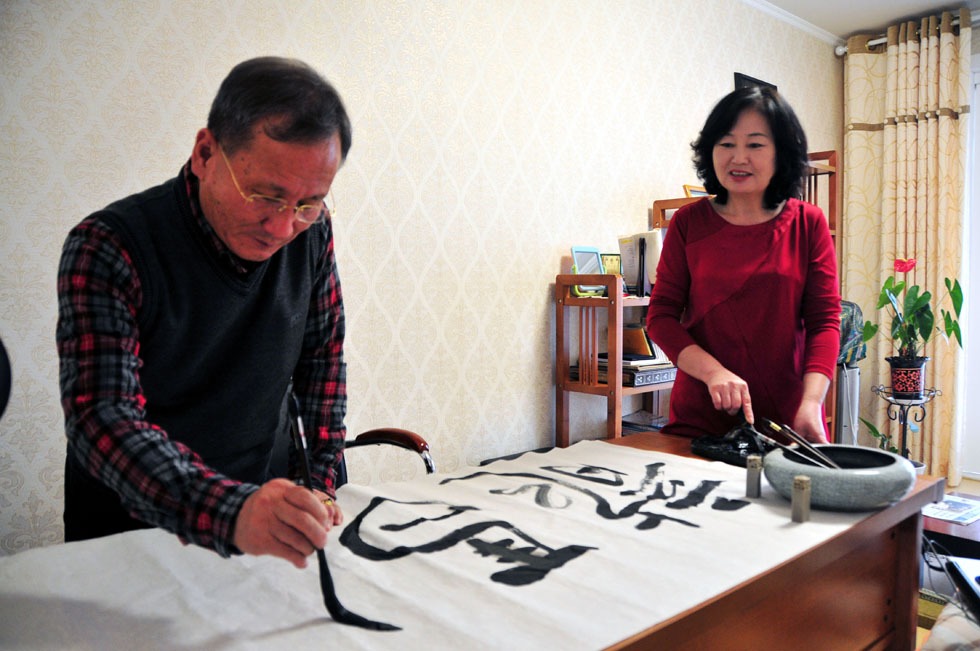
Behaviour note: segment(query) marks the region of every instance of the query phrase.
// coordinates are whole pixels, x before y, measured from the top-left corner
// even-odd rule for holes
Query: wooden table
[[[597,581],[571,564],[554,578],[564,589],[520,594],[487,578],[500,564],[466,550],[466,542],[450,553],[459,561],[476,557],[476,572],[426,557],[399,567],[361,561],[335,542],[331,558],[343,603],[355,612],[403,626],[398,638],[335,624],[324,611],[315,568],[300,572],[283,561],[267,557],[220,558],[207,550],[182,546],[174,536],[158,530],[134,531],[97,540],[47,547],[0,559],[0,647],[7,649],[287,648],[296,651],[330,648],[489,649],[725,649],[914,649],[922,505],[942,496],[943,481],[920,478],[912,494],[891,507],[869,514],[844,515],[815,512],[811,523],[790,526],[788,505],[782,498],[758,502],[755,524],[766,521],[766,538],[753,544],[784,542],[778,534],[813,533],[813,542],[792,546],[773,559],[719,535],[673,537],[688,541],[682,549],[654,536],[627,538],[634,525],[607,528],[602,543],[613,562],[592,566],[614,580]],[[689,439],[652,434],[636,434],[613,442],[557,450],[559,459],[603,457],[605,468],[617,467],[616,456],[633,472],[648,461],[618,445],[689,456]],[[478,492],[435,478],[400,487],[409,505],[478,504],[465,494],[497,495],[489,487],[536,485],[490,481]],[[591,533],[605,524],[561,507],[548,514],[548,536],[571,543],[583,540],[565,530],[579,526]],[[674,608],[655,603],[663,582],[696,595]],[[377,495],[371,488],[349,486],[345,497],[358,513]],[[539,455],[526,455],[497,470],[534,468],[530,481],[541,479]],[[523,505],[509,497],[493,513],[518,515],[531,501],[522,493]],[[439,540],[461,527],[452,523],[432,538],[420,534],[416,541]],[[422,520],[441,524],[445,511],[415,513]],[[723,564],[727,547],[740,550],[738,565]],[[754,536],[746,516],[737,541],[744,543]],[[716,464],[729,481],[740,478],[737,469]],[[585,622],[577,629],[591,641],[567,635],[572,626]],[[693,521],[716,520],[703,512],[686,515]],[[488,529],[484,541],[502,539],[497,529]],[[469,522],[494,524],[477,513]],[[738,497],[740,487],[723,489]],[[821,524],[832,528],[817,536]],[[725,570],[737,578],[723,581]],[[414,565],[410,579],[403,571]]]
[[[919,579],[919,553],[923,527],[920,509],[927,504],[942,499],[945,481],[941,479],[920,476],[912,492],[901,501],[870,516],[836,537],[698,606],[610,648],[618,650],[661,649],[915,649]],[[609,443],[690,456],[690,439],[656,433],[642,433],[616,440]]]

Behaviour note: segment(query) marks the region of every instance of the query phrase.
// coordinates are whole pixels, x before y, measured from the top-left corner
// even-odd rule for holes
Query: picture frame
[[[577,274],[605,274],[604,268],[600,251],[596,247],[582,246],[571,246],[572,258],[572,273]],[[572,292],[579,296],[601,296],[605,289],[604,285],[575,285]]]
[[[704,186],[701,186],[684,184],[683,186],[686,198],[695,197],[709,196]]]
[[[601,259],[605,273],[609,274],[622,275],[621,253],[601,253]]]
[[[775,91],[779,91],[776,85],[735,71],[734,78],[735,89],[757,86],[770,88]]]

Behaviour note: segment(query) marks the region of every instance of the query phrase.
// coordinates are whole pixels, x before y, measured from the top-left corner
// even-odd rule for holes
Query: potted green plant
[[[894,397],[902,399],[917,399],[922,397],[924,388],[924,377],[923,368],[929,357],[923,355],[924,349],[934,332],[938,332],[947,342],[953,337],[962,348],[962,337],[959,320],[964,297],[961,287],[957,279],[944,278],[944,283],[952,310],[940,309],[941,320],[937,325],[932,305],[932,293],[922,290],[919,285],[908,285],[905,280],[897,280],[893,274],[885,282],[879,294],[876,310],[886,309],[891,316],[889,335],[897,347],[897,354],[886,358],[892,369],[892,390]],[[896,259],[894,263],[895,273],[907,273],[915,267],[917,261],[913,259]],[[866,320],[863,330],[863,341],[868,342],[879,330],[879,325]]]
[[[901,450],[894,445],[889,435],[882,433],[873,423],[863,418],[859,418],[866,427],[870,436],[876,441],[878,448],[907,458],[907,450]],[[917,474],[923,474],[925,466],[923,462],[915,460],[910,460]],[[918,432],[918,427],[913,423],[909,423],[909,427],[914,433]]]
[[[890,437],[882,432],[871,422],[863,418],[859,418],[866,427],[870,436],[875,440],[877,445],[880,449],[899,454],[901,453],[895,445],[891,441]]]

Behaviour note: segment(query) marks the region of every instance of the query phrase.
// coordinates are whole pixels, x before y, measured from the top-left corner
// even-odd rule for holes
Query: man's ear
[[[217,148],[217,142],[208,128],[202,128],[197,132],[191,157],[191,168],[194,174],[200,179],[204,178],[209,170],[213,168],[215,157],[218,153]]]

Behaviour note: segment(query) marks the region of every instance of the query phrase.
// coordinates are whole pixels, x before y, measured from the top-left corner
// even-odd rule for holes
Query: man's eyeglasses
[[[336,207],[328,206],[325,200],[315,204],[305,204],[292,207],[283,199],[267,195],[255,193],[247,195],[243,192],[232,169],[229,161],[220,144],[218,148],[229,172],[236,189],[244,200],[250,204],[257,204],[267,208],[277,213],[281,213],[288,208],[291,208],[296,219],[305,224],[315,224],[326,216],[332,219],[336,216]],[[333,204],[332,189],[329,195]]]

